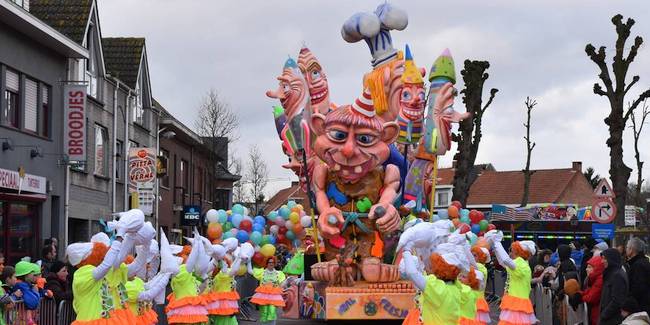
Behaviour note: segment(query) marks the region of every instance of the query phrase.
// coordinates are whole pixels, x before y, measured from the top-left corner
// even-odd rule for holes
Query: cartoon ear
[[[311,120],[313,132],[317,135],[321,135],[325,133],[325,116],[319,113],[314,113],[312,116]]]
[[[392,122],[387,122],[383,124],[382,141],[388,144],[391,144],[395,142],[398,136],[399,130],[398,124],[395,122],[390,121]]]

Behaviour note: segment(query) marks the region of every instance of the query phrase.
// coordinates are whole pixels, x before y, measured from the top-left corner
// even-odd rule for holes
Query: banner
[[[21,191],[43,194],[46,194],[46,185],[47,181],[45,177],[38,176],[25,173],[22,178],[19,172],[0,168],[0,188],[5,188],[15,190],[20,192]]]
[[[63,105],[64,115],[64,152],[68,157],[69,161],[78,162],[85,162],[87,158],[86,127],[86,86],[81,84],[65,84],[64,87]]]
[[[139,209],[141,209],[145,215],[151,215],[153,212],[153,207],[155,203],[156,168],[156,156],[155,149],[149,148],[130,148],[128,157],[129,193],[137,192]]]

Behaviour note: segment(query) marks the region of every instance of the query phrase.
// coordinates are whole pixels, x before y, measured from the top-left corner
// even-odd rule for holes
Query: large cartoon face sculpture
[[[416,122],[421,122],[424,116],[425,92],[423,84],[404,84],[402,88],[400,99],[400,111],[399,115],[404,119]]]
[[[316,164],[319,160],[312,154],[308,155],[306,165],[304,162],[303,156],[301,151],[296,151],[290,152],[285,149],[285,153],[289,161],[281,166],[284,168],[291,170],[298,178],[300,183],[304,190],[307,190],[306,185],[306,175],[311,175]],[[284,150],[284,144],[283,147]]]
[[[370,107],[373,113],[363,114],[364,104],[358,100],[355,104],[342,106],[329,113],[326,117],[320,114],[315,114],[312,118],[312,123],[317,136],[314,146],[315,154],[329,166],[330,170],[334,171],[341,180],[348,183],[354,183],[361,179],[369,172],[386,161],[390,153],[389,145],[395,141],[398,129],[395,122],[389,122],[383,123],[378,117],[374,116],[374,108]],[[370,94],[366,92],[363,97],[371,103]]]
[[[279,99],[286,115],[287,119],[290,120],[301,112],[306,103],[307,97],[307,85],[296,63],[293,59],[289,58],[285,63],[282,73],[278,78],[279,85],[276,91],[271,90],[267,91],[266,95],[271,98],[275,98]]]
[[[318,60],[308,48],[303,47],[300,52],[298,59],[298,65],[306,80],[311,100],[311,108],[313,113],[327,114],[330,109],[329,91],[327,78]]]

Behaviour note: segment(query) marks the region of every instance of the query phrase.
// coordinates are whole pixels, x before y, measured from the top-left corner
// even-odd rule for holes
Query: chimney
[[[582,172],[582,162],[578,161],[574,161],[573,163],[572,161],[572,168],[573,170],[578,172]]]

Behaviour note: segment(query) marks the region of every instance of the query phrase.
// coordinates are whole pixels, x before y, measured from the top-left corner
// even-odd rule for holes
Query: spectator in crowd
[[[628,293],[628,281],[627,276],[622,266],[622,257],[618,250],[614,248],[609,248],[601,253],[605,269],[603,273],[603,286],[600,304],[600,314],[599,325],[619,325],[623,319],[621,313],[621,309]]]
[[[67,300],[72,301],[73,296],[71,288],[68,281],[68,277],[69,271],[68,266],[64,263],[59,261],[55,261],[50,269],[50,271],[46,279],[47,281],[45,288],[52,292],[56,301],[57,305],[63,300]]]
[[[650,313],[650,262],[645,254],[646,248],[645,242],[638,238],[633,238],[628,241],[626,248],[626,254],[628,259],[627,266],[630,296],[634,297],[638,303],[641,310]]]
[[[609,244],[608,246],[607,242],[600,240],[600,242],[596,243],[592,251],[593,252],[593,256],[600,256],[600,255],[604,250],[609,249]]]
[[[564,286],[564,282],[566,279],[568,274],[572,272],[577,272],[576,266],[574,262],[571,258],[571,247],[564,244],[559,245],[557,250],[559,259],[559,264],[555,266],[557,267],[556,278],[557,286],[558,298],[563,299],[562,293]]]
[[[2,274],[4,267],[5,259],[3,253],[0,252],[0,274]]]
[[[12,266],[3,267],[3,270],[0,274],[0,325],[5,325],[6,311],[14,308],[14,303],[22,294],[20,290],[16,291],[13,295],[9,293],[17,281],[15,274],[15,270]]]
[[[582,250],[582,244],[578,241],[572,241],[569,246],[570,246],[571,250],[571,258],[574,262],[578,270],[581,267],[584,256],[584,252]]]
[[[545,288],[550,286],[549,280],[553,278],[555,274],[555,270],[550,264],[551,259],[552,251],[546,249],[542,249],[538,254],[535,260],[535,264],[530,266],[533,271],[532,280],[533,284],[541,283]]]
[[[579,268],[579,276],[582,282],[582,288],[584,289],[586,286],[588,274],[587,274],[586,270],[588,266],[588,263],[594,255],[593,251],[596,241],[592,238],[590,238],[585,241],[583,248],[583,261],[587,262],[587,263],[582,263]]]
[[[57,257],[55,246],[51,245],[47,245],[43,247],[42,252],[42,257],[40,265],[43,272],[46,276],[49,272],[53,264],[56,260],[56,255]]]
[[[594,325],[598,325],[599,317],[600,305],[603,283],[603,272],[605,267],[601,256],[594,256],[587,261],[586,273],[587,275],[584,282],[585,284],[585,289],[570,297],[570,303],[575,310],[580,303],[586,303],[589,315],[589,324]]]
[[[625,318],[621,324],[622,325],[650,325],[650,318],[647,312],[643,311],[639,306],[636,300],[632,297],[628,297],[625,301],[621,309],[621,315]]]

